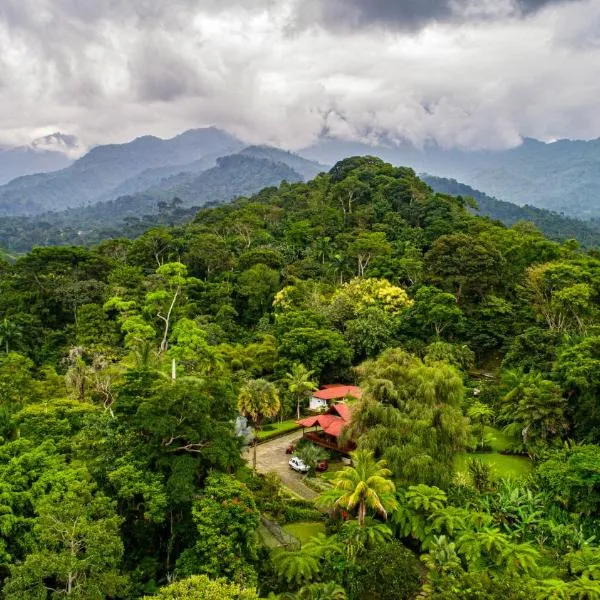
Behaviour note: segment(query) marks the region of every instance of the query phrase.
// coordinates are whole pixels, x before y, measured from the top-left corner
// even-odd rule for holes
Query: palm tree
[[[480,447],[483,448],[485,441],[485,426],[491,423],[494,417],[494,412],[492,408],[481,402],[476,402],[467,410],[467,415],[471,421],[475,423],[479,426],[480,440]]]
[[[307,369],[302,363],[294,363],[290,371],[285,376],[283,380],[292,396],[296,400],[297,414],[297,419],[300,419],[300,408],[302,399],[307,397],[313,391],[317,389],[317,384],[312,378],[314,372]]]
[[[10,320],[5,316],[0,323],[0,344],[4,346],[6,354],[9,354],[10,344],[18,344],[23,335],[21,326]]]
[[[248,380],[242,387],[238,395],[238,409],[241,414],[251,420],[257,432],[261,429],[262,423],[265,418],[270,418],[274,416],[278,413],[280,406],[280,400],[278,392],[275,386],[264,379]],[[253,446],[253,469],[256,470],[256,445],[258,440],[255,435]]]
[[[354,466],[349,466],[336,473],[332,480],[333,488],[325,492],[320,496],[319,501],[323,506],[331,506],[345,509],[351,512],[357,509],[359,526],[364,527],[368,507],[386,519],[389,512],[396,510],[398,505],[394,495],[395,489],[394,483],[389,479],[392,473],[387,469],[385,460],[376,460],[372,451],[366,450],[358,450],[350,454]]]

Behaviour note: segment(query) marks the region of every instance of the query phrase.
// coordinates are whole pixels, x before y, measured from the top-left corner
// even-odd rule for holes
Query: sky
[[[216,125],[251,143],[271,143],[291,149],[304,148],[323,136],[374,143],[380,140],[467,149],[515,147],[525,135],[548,141],[561,138],[584,139],[600,138],[600,0],[169,0],[0,0],[0,144],[22,144],[55,131],[76,135],[85,146],[128,140],[146,133],[168,138],[188,128]]]

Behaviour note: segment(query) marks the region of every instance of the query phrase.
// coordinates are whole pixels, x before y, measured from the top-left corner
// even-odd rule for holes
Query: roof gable
[[[328,400],[341,399],[347,396],[351,396],[358,399],[362,398],[362,389],[356,386],[337,384],[329,384],[324,386],[319,390],[313,393],[313,396],[322,400]]]

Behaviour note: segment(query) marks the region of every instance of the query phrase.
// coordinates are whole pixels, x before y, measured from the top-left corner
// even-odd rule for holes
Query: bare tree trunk
[[[160,345],[160,353],[163,353],[168,347],[168,335],[170,323],[171,315],[176,302],[180,291],[179,285],[176,290],[172,301],[167,314],[165,318],[160,312],[157,316],[164,321],[165,325],[164,333],[163,338]]]

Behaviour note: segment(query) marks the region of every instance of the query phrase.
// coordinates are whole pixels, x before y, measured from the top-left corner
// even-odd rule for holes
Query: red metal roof
[[[346,404],[338,403],[330,407],[327,412],[320,415],[303,419],[296,422],[303,427],[310,427],[317,426],[321,427],[324,432],[335,437],[339,437],[344,427],[350,423],[351,419],[351,410]]]
[[[337,438],[341,435],[343,429],[347,424],[345,421],[339,418],[335,418],[327,427],[323,427],[324,432]]]
[[[332,406],[331,406],[328,412],[334,410],[345,422],[350,423],[352,414],[351,408],[346,404],[342,403],[338,403]]]
[[[347,396],[351,396],[355,398],[360,399],[362,395],[362,390],[356,386],[335,384],[324,385],[323,388],[313,393],[313,396],[320,399],[325,400],[341,399]]]

